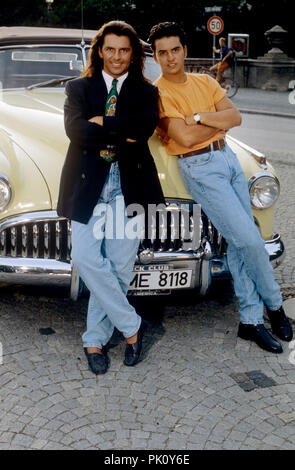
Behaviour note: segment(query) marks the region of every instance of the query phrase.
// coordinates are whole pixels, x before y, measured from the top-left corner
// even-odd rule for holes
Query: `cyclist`
[[[222,37],[219,40],[220,49],[213,47],[214,52],[216,53],[220,53],[220,62],[219,62],[210,68],[210,72],[216,75],[216,80],[221,84],[223,80],[223,79],[222,75],[225,69],[232,65],[233,55],[233,50],[229,48],[226,44],[226,39]]]

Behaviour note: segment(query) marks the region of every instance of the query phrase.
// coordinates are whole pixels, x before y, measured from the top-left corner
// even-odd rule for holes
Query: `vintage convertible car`
[[[0,283],[57,285],[68,286],[71,297],[76,300],[84,287],[71,261],[71,221],[57,216],[56,209],[60,175],[68,144],[63,123],[64,82],[78,75],[86,62],[91,40],[97,32],[63,29],[19,27],[0,27]],[[207,292],[212,279],[230,278],[226,257],[226,242],[187,192],[178,171],[177,157],[168,156],[155,134],[149,143],[157,168],[167,203],[166,225],[163,221],[163,213],[158,213],[148,221],[150,237],[142,240],[134,268],[134,274],[128,294],[139,295],[165,294],[182,289],[195,289],[201,296]],[[239,158],[249,184],[249,188],[255,221],[265,242],[265,246],[275,267],[283,260],[284,247],[279,235],[273,235],[272,229],[275,203],[280,193],[280,184],[275,171],[264,155],[228,135],[227,141]],[[146,54],[146,75],[153,80],[158,76],[159,70],[147,49]]]

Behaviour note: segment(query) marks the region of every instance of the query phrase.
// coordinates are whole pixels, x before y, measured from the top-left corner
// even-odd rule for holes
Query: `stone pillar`
[[[264,33],[271,47],[271,49],[263,56],[259,57],[255,60],[250,60],[251,72],[249,87],[260,88],[265,90],[278,91],[284,91],[288,90],[289,81],[295,78],[295,61],[287,56],[281,49],[288,33],[281,26],[277,25]]]

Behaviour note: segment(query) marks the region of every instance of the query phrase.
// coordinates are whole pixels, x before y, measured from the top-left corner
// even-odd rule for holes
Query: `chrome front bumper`
[[[51,259],[19,258],[0,257],[0,282],[10,284],[45,285],[43,286],[58,285],[68,288],[71,284],[72,270],[71,264]]]
[[[265,241],[265,247],[269,255],[272,266],[275,268],[280,265],[283,261],[285,257],[285,249],[284,244],[279,234],[276,234],[272,240]]]
[[[0,257],[0,283],[11,284],[43,285],[48,286],[53,285],[71,288],[71,298],[77,298],[79,287],[79,281],[76,273],[71,264],[56,260],[50,259]],[[219,259],[212,257],[210,243],[207,241],[204,247],[195,252],[148,252],[139,254],[136,264],[140,265],[153,264],[174,264],[175,267],[183,269],[194,266],[194,272],[191,288],[200,288],[200,294],[205,293],[210,282],[211,277],[219,277],[215,264],[215,272],[209,270],[215,260],[218,264]],[[265,246],[270,258],[270,260],[274,268],[281,264],[285,255],[284,245],[279,235],[276,235],[273,239],[265,242]],[[224,275],[229,274],[226,264],[223,264],[220,268],[220,272]]]

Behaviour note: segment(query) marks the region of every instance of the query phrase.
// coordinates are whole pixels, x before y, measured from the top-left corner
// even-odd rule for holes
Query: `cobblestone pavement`
[[[0,367],[0,449],[255,449],[295,449],[295,369],[288,343],[284,343],[284,354],[276,355],[262,351],[256,345],[237,338],[238,306],[229,284],[221,283],[204,301],[192,298],[162,299],[152,303],[146,300],[137,306],[148,321],[149,326],[144,341],[143,361],[134,368],[123,366],[124,343],[119,335],[115,335],[109,353],[111,364],[107,374],[95,377],[88,369],[81,345],[81,335],[85,326],[87,298],[75,303],[68,300],[59,292],[45,292],[13,287],[1,289],[0,339],[3,347],[3,363]],[[276,269],[276,276],[283,290],[284,298],[295,297],[294,278],[295,254],[293,161],[276,162],[276,167],[284,183],[281,197],[277,209],[277,226],[286,243],[287,253],[284,264]]]
[[[254,344],[236,338],[238,319],[237,304],[229,293],[215,292],[215,297],[195,304],[166,305],[163,313],[160,304],[153,305],[154,316],[145,315],[149,322],[149,327],[144,343],[144,360],[134,368],[128,368],[122,364],[124,344],[117,335],[117,345],[109,350],[111,365],[107,374],[96,377],[89,371],[80,345],[80,336],[84,328],[87,299],[74,304],[64,299],[38,298],[16,291],[3,293],[1,304],[1,333],[4,355],[0,378],[1,394],[0,449],[292,449],[295,445],[295,368],[288,360],[289,351],[286,344],[282,355],[274,355],[263,352]],[[39,328],[51,328],[55,332],[51,335],[41,335]]]

